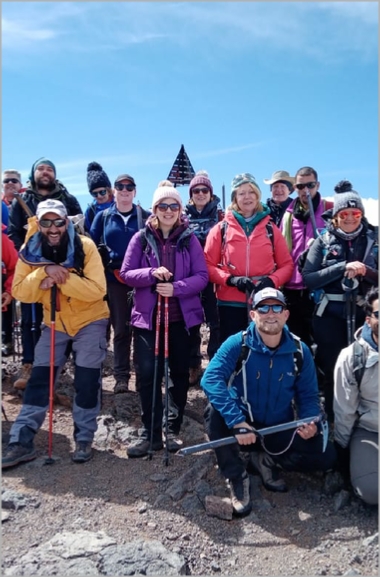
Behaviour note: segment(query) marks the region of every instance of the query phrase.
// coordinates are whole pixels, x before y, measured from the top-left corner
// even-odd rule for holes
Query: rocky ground
[[[157,452],[152,459],[127,459],[125,446],[136,437],[139,424],[139,402],[132,378],[130,393],[113,395],[112,351],[109,351],[104,371],[103,400],[92,460],[84,464],[74,464],[69,456],[73,448],[70,406],[73,394],[72,363],[68,363],[58,385],[54,413],[53,464],[45,464],[48,445],[48,418],[35,439],[39,455],[36,460],[5,471],[2,476],[2,575],[61,575],[67,577],[78,575],[249,575],[253,576],[378,575],[378,509],[364,504],[350,492],[343,489],[335,475],[326,480],[320,475],[283,474],[289,488],[289,493],[279,494],[267,492],[258,476],[251,476],[253,512],[244,519],[230,518],[229,490],[220,475],[212,451],[182,457],[170,453],[168,466],[164,461],[164,451]],[[21,363],[17,357],[3,358],[2,400],[8,421],[2,416],[3,443],[20,408],[21,400],[11,384]],[[206,441],[202,420],[205,398],[198,386],[190,389],[183,431],[184,446]]]

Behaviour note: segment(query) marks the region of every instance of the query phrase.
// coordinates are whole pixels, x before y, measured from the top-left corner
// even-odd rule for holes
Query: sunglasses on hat
[[[317,183],[316,181],[312,181],[314,182],[302,183],[296,184],[295,187],[298,190],[303,190],[305,187],[309,189],[313,189],[316,185]]]

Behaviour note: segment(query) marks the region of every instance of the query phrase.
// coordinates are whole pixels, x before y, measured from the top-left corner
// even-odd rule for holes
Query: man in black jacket
[[[34,162],[25,191],[22,195],[23,204],[16,197],[12,202],[9,217],[8,235],[18,251],[24,242],[26,234],[26,227],[29,217],[35,215],[38,203],[44,200],[53,199],[61,201],[65,206],[69,216],[81,214],[82,210],[77,199],[69,193],[62,183],[56,177],[56,168],[52,161],[43,157]],[[17,389],[24,389],[31,373],[32,366],[34,359],[34,349],[41,333],[40,328],[42,321],[42,308],[40,304],[31,304],[21,303],[21,331],[23,354],[21,371],[13,386]]]

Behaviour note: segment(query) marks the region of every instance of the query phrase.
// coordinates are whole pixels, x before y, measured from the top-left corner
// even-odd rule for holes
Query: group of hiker
[[[287,171],[279,170],[263,183],[270,185],[271,197],[263,203],[261,188],[252,173],[238,173],[231,182],[231,204],[223,210],[206,170],[197,172],[189,184],[189,201],[185,206],[176,187],[168,179],[159,182],[148,211],[135,202],[137,191],[135,179],[127,173],[117,176],[113,183],[98,162],[90,162],[87,171],[88,190],[93,199],[83,214],[78,202],[57,178],[53,161],[43,157],[34,163],[25,188],[18,170],[3,171],[3,200],[9,208],[8,228],[3,230],[13,248],[13,264],[6,265],[7,284],[3,286],[3,314],[9,314],[11,298],[21,302],[22,368],[14,388],[24,390],[22,409],[12,426],[2,462],[3,469],[36,458],[33,439],[50,409],[51,349],[55,349],[55,379],[71,353],[75,363],[73,419],[75,448],[71,459],[82,464],[93,456],[92,445],[101,403],[101,371],[108,344],[113,339],[115,394],[128,394],[132,363],[140,400],[142,425],[137,440],[127,447],[128,458],[151,456],[155,451],[176,452],[183,448],[181,430],[189,387],[199,382],[206,396],[205,427],[211,441],[234,435],[235,442],[215,449],[219,470],[228,482],[235,516],[244,516],[251,511],[248,468],[239,451],[250,451],[249,466],[262,477],[265,488],[274,491],[288,490],[278,470],[327,472],[338,468],[348,476],[357,495],[370,504],[377,503],[378,369],[378,230],[367,221],[361,196],[346,179],[336,185],[333,203],[321,198],[317,172],[310,166],[301,167],[292,178]],[[203,374],[200,329],[204,322],[208,329],[207,357],[210,362]],[[3,354],[9,354],[10,332],[3,331]],[[328,438],[327,420],[333,425],[334,441]],[[358,358],[365,373],[356,381]],[[266,435],[259,430],[279,426],[279,430]],[[292,429],[288,422],[305,420]]]

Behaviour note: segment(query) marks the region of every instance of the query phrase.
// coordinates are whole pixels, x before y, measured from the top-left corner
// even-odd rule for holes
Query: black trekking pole
[[[169,374],[169,304],[167,295],[164,299],[164,363],[165,385],[165,447],[164,462],[167,467],[169,462],[168,437],[168,424],[169,402],[168,396]]]
[[[307,196],[308,207],[309,207],[310,218],[312,225],[314,235],[314,239],[318,237],[318,233],[315,216],[314,210],[312,202],[312,199],[309,191],[307,190],[306,194]]]
[[[20,322],[18,318],[17,304],[15,299],[13,299],[11,304],[12,308],[12,347],[13,351],[12,354],[13,362],[17,361],[16,360],[16,347],[19,354],[21,350]]]
[[[159,353],[160,328],[161,312],[161,296],[162,295],[158,294],[157,307],[156,319],[155,342],[155,349],[154,353],[155,357],[154,362],[154,371],[153,388],[152,401],[151,420],[150,443],[148,453],[150,461],[153,455],[153,435],[154,431],[155,411],[155,407],[158,384],[158,375]]]
[[[50,464],[54,463],[54,459],[52,457],[52,447],[53,425],[53,411],[54,389],[54,385],[55,377],[54,379],[55,359],[55,324],[57,304],[57,286],[54,284],[51,289],[51,327],[50,350],[50,366],[49,389],[49,426],[48,449],[48,456],[45,460],[45,464]]]
[[[37,342],[37,337],[36,330],[37,332],[36,311],[36,303],[32,303],[31,305],[32,319],[32,323],[31,330],[33,338],[33,345],[35,349]]]
[[[347,334],[347,340],[349,346],[354,340],[355,327],[356,311],[356,290],[359,284],[356,278],[351,279],[345,276],[342,281],[342,287],[345,294],[346,304],[346,312]]]

